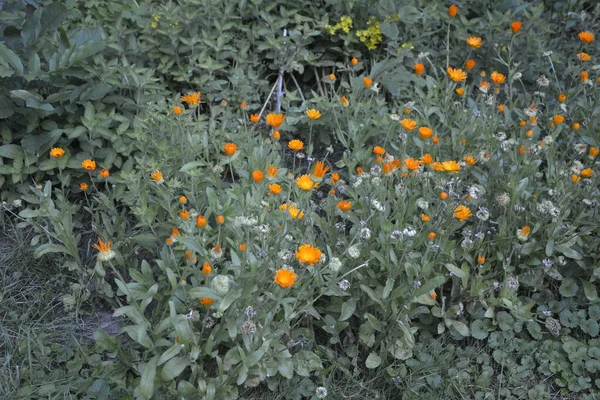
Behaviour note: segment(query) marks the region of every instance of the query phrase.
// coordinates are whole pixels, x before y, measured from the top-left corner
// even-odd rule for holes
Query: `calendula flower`
[[[288,269],[277,269],[274,279],[274,282],[283,288],[288,288],[295,284],[297,276],[294,272]]]
[[[55,158],[58,159],[64,156],[65,152],[62,148],[61,148],[55,147],[57,148],[52,148],[50,151],[50,156]]]
[[[318,110],[314,109],[310,109],[306,111],[306,115],[309,119],[314,120],[316,120],[320,118],[321,117],[321,113]]]
[[[518,239],[522,241],[526,241],[528,238],[531,232],[531,228],[527,225],[526,225],[519,229],[517,229],[517,235]]]
[[[225,217],[222,215],[218,215],[216,218],[216,222],[219,224],[223,224],[225,221]]]
[[[422,140],[426,140],[430,138],[433,134],[434,133],[432,129],[428,127],[424,126],[423,126],[419,128],[419,135]]]
[[[585,83],[586,82],[588,81],[589,77],[588,71],[581,71],[580,76],[581,81]]]
[[[185,210],[181,210],[183,211],[179,212],[179,215],[181,219],[185,220],[189,219],[190,215],[189,211]]]
[[[173,113],[176,115],[180,115],[184,112],[183,111],[182,107],[178,106],[174,106],[173,109]]]
[[[419,161],[414,159],[415,158],[408,158],[404,160],[404,164],[407,168],[408,169],[412,171],[419,170],[420,166],[420,162]]]
[[[214,304],[214,300],[211,298],[203,297],[202,299],[201,297],[200,303],[205,306],[212,306],[210,305]]]
[[[591,43],[594,39],[595,37],[593,33],[587,31],[583,31],[578,34],[578,36],[581,42],[586,44]]]
[[[96,169],[96,162],[90,159],[87,159],[83,161],[81,165],[85,170],[92,171]]]
[[[343,211],[349,211],[352,207],[352,202],[348,201],[339,201],[337,204],[337,208]]]
[[[457,88],[456,90],[455,88],[455,93],[459,96],[463,96],[464,94],[464,88]]]
[[[357,65],[359,61],[356,57],[353,57],[351,60],[351,64],[353,65]]]
[[[328,75],[328,77],[330,81],[335,81],[336,79],[336,75],[332,73]]]
[[[431,217],[425,214],[421,214],[421,220],[424,222],[430,222],[431,218]]]
[[[593,170],[590,168],[586,168],[581,171],[580,175],[585,178],[590,178],[593,174]]]
[[[85,183],[80,183],[79,188],[82,191],[87,191],[89,187],[87,183],[83,182]]]
[[[429,294],[429,296],[432,300],[436,300],[437,299],[437,295],[435,291],[431,291]]]
[[[434,160],[432,156],[428,153],[427,153],[420,158],[420,162],[424,165],[430,165],[434,163]]]
[[[92,247],[99,251],[98,258],[99,261],[105,262],[115,258],[116,255],[114,251],[111,250],[111,243],[110,241],[104,242],[99,237],[98,239],[98,244],[92,244]]]
[[[447,71],[449,78],[455,82],[461,82],[466,80],[467,79],[467,75],[463,70],[459,69],[454,69],[448,66]]]
[[[463,205],[460,205],[454,209],[453,216],[462,222],[463,221],[467,220],[472,215],[471,210],[467,207]]]
[[[311,175],[305,174],[303,175],[302,175],[296,179],[296,185],[303,190],[308,191],[313,190],[311,189],[316,188],[316,184],[312,180],[310,176]]]
[[[232,156],[236,153],[237,149],[237,145],[233,143],[227,143],[223,146],[223,150],[227,156]]]
[[[273,165],[269,165],[266,169],[266,173],[269,180],[273,179],[277,176],[278,172],[278,168]]]
[[[286,118],[282,115],[284,114],[276,113],[269,113],[266,117],[266,123],[272,127],[272,128],[276,129],[282,125]]]
[[[282,192],[282,188],[280,185],[276,184],[272,184],[268,186],[269,190],[272,194],[277,195],[281,193]]]
[[[379,156],[380,156],[384,155],[386,151],[383,147],[379,146],[375,146],[373,149],[373,153]]]
[[[190,106],[196,106],[198,105],[200,101],[201,93],[199,92],[195,92],[187,94],[181,97],[181,101],[189,105]]]
[[[252,172],[252,179],[255,181],[253,182],[259,183],[263,181],[264,175],[261,170],[256,170]]]
[[[320,260],[322,254],[321,250],[308,244],[302,244],[296,252],[296,258],[301,262],[308,265],[312,266]]]
[[[422,75],[424,71],[425,67],[424,64],[420,63],[416,63],[414,66],[414,68],[415,74],[420,75]]]
[[[451,5],[448,9],[448,15],[453,18],[455,17],[458,11],[458,6],[454,5]]]
[[[182,195],[178,198],[179,203],[183,204],[187,203],[187,199],[186,196]]]
[[[408,131],[411,131],[415,129],[417,125],[416,121],[411,119],[406,118],[401,121],[401,125],[404,126],[402,127]]]
[[[249,118],[250,122],[254,123],[258,123],[260,120],[260,115],[258,114],[251,114]]]
[[[465,63],[465,69],[470,70],[476,65],[476,62],[474,60],[470,59],[468,59]]]
[[[588,156],[590,159],[595,159],[600,153],[600,149],[596,147],[590,147],[589,151]]]
[[[566,96],[566,95],[562,93],[558,95],[557,99],[560,103],[564,103],[565,102],[567,97]]]
[[[579,175],[575,174],[574,174],[572,175],[571,176],[571,181],[574,183],[579,183],[581,181],[581,177]]]
[[[101,170],[100,174],[101,178],[105,179],[109,177],[110,173],[108,169],[105,169]]]
[[[469,36],[468,38],[467,36],[466,42],[471,48],[475,48],[476,49],[481,47],[483,43],[482,39],[479,37],[473,36]]]
[[[489,90],[490,86],[490,83],[486,81],[481,81],[479,85],[479,89],[482,93],[487,94]]]
[[[463,159],[467,165],[471,166],[475,164],[477,162],[476,158],[471,155],[472,154],[467,154]]]
[[[302,219],[304,215],[304,213],[293,204],[285,205],[288,212],[293,219]]]
[[[205,262],[203,265],[201,272],[202,274],[207,275],[211,273],[212,271],[212,267],[209,262]]]
[[[342,106],[346,107],[349,106],[349,101],[347,97],[345,96],[341,96],[340,101],[342,105]]]
[[[522,23],[518,21],[515,21],[511,23],[511,29],[513,33],[517,33],[521,30],[522,26]]]
[[[577,58],[581,61],[587,61],[591,60],[591,56],[587,53],[583,52],[577,54]]]
[[[288,143],[288,148],[294,151],[299,151],[303,149],[304,145],[305,144],[301,141],[296,139],[292,140]]]
[[[553,120],[553,122],[557,125],[564,123],[565,117],[559,114],[556,115],[554,115]]]
[[[373,84],[373,83],[372,79],[368,77],[364,77],[363,79],[363,83],[365,87],[370,88]]]
[[[242,101],[240,104],[240,107],[244,110],[246,110],[248,106],[248,103],[246,101]]]
[[[317,182],[321,182],[324,176],[328,171],[330,169],[327,165],[326,167],[324,163],[325,162],[319,161],[317,162],[316,162],[311,175],[312,179]]]
[[[205,217],[201,215],[197,216],[196,217],[196,226],[202,228],[200,227],[204,227],[207,225],[207,221]]]
[[[453,160],[449,160],[451,161],[445,161],[441,162],[441,165],[442,171],[453,173],[457,173],[461,169],[460,164]]]
[[[493,82],[497,85],[499,85],[505,82],[506,80],[506,76],[503,74],[495,71],[493,72],[492,72],[490,76]]]
[[[437,236],[437,234],[435,232],[431,231],[430,233],[429,231],[428,238],[430,240],[434,240]]]

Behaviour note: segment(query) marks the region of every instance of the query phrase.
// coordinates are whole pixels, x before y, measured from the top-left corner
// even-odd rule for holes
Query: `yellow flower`
[[[454,217],[460,220],[460,221],[464,221],[468,219],[472,214],[470,209],[464,205],[460,205],[454,209],[454,214],[453,212]]]
[[[276,113],[269,113],[266,117],[266,123],[275,129],[282,125],[285,120],[285,116],[282,115],[284,114]]]
[[[194,92],[188,94],[181,97],[181,101],[191,106],[196,106],[198,105],[200,101],[201,93],[199,92]]]
[[[595,159],[600,153],[600,149],[596,147],[591,147],[589,150],[589,151],[588,155],[590,159]]]
[[[401,126],[402,124],[403,128],[409,131],[411,131],[415,129],[417,125],[416,121],[406,118],[401,121]]]
[[[292,140],[288,143],[288,148],[295,151],[299,151],[303,149],[304,145],[305,144],[301,141],[296,139]]]
[[[579,183],[581,181],[581,177],[575,174],[574,173],[571,177],[571,181],[574,183]]]
[[[490,76],[493,82],[497,85],[499,85],[505,82],[506,80],[506,78],[504,74],[494,71]]]
[[[415,158],[408,158],[404,160],[404,164],[409,170],[414,171],[419,170],[420,166],[420,162],[419,161],[414,159]]]
[[[92,171],[96,169],[96,162],[90,159],[87,159],[82,162],[82,166],[85,170]]]
[[[304,174],[296,179],[296,183],[298,187],[304,190],[309,191],[311,190],[317,186],[311,179],[310,175],[306,174]]]
[[[156,170],[153,173],[152,171],[151,177],[155,182],[160,183],[164,182],[163,176],[161,172],[162,171]]]
[[[425,165],[429,165],[433,164],[434,160],[432,156],[428,153],[421,157],[420,162]]]
[[[308,244],[304,244],[299,247],[296,253],[296,258],[301,262],[312,266],[319,261],[322,254],[321,250]]]
[[[249,120],[250,118],[250,122],[254,123],[258,123],[260,120],[260,115],[258,114],[251,114]]]
[[[272,179],[276,177],[278,173],[278,168],[272,165],[270,165],[266,168],[266,172],[268,179]]]
[[[306,111],[306,116],[312,120],[316,120],[320,118],[321,117],[321,113],[318,110],[314,109],[310,109]]]
[[[430,138],[433,134],[433,130],[431,128],[424,126],[419,128],[419,135],[422,140],[426,140]]]
[[[441,170],[446,172],[457,173],[461,169],[460,164],[453,160],[449,160],[451,161],[444,161],[440,163],[441,165]]]
[[[105,169],[101,170],[100,174],[101,178],[106,179],[110,174],[109,170]]]
[[[466,164],[470,166],[474,165],[477,161],[471,154],[467,154],[463,159],[466,163]]]
[[[302,219],[304,215],[304,213],[293,204],[289,204],[289,206],[287,206],[287,210],[290,215],[293,219]]]
[[[276,184],[272,184],[268,186],[269,190],[272,194],[277,195],[281,193],[282,192],[282,188],[280,185]]]
[[[297,275],[294,272],[287,269],[278,269],[275,274],[274,281],[276,283],[282,288],[286,288],[290,287],[295,284],[296,279]]]
[[[470,36],[466,39],[467,44],[472,48],[479,48],[482,46],[483,42],[481,38],[480,37]]]
[[[464,88],[458,88],[454,90],[458,96],[463,96],[464,94]]]
[[[454,82],[458,82],[465,81],[467,78],[467,74],[461,69],[454,69],[450,67],[448,67],[447,72],[449,76]]]
[[[330,169],[327,165],[326,167],[323,161],[317,161],[313,169],[311,176],[316,182],[321,182],[324,176],[328,171]]]
[[[591,168],[587,168],[583,170],[582,170],[580,174],[582,177],[586,178],[590,178],[593,174],[593,170]]]
[[[50,151],[50,156],[51,156],[58,159],[59,158],[63,157],[65,153],[65,151],[61,148],[55,147],[57,148],[52,148]]]
[[[108,261],[114,258],[117,255],[111,249],[111,243],[110,241],[104,242],[99,238],[98,239],[98,244],[92,244],[92,247],[99,251],[98,258],[101,261]]]

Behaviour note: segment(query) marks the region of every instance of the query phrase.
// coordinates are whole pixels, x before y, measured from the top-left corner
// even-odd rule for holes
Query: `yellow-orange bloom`
[[[61,148],[55,147],[57,148],[52,148],[50,151],[50,156],[51,156],[58,159],[59,158],[63,157],[65,153],[65,151]]]
[[[277,113],[269,113],[266,117],[266,121],[268,125],[269,125],[275,129],[281,126],[285,120],[285,118],[283,114]]]
[[[207,225],[207,221],[205,217],[201,215],[200,215],[196,217],[196,226],[199,227],[203,227]]]
[[[428,237],[430,240],[434,240],[437,236],[437,234],[435,232],[431,231],[430,233],[429,231]]]
[[[479,48],[482,46],[483,42],[481,38],[480,37],[470,36],[466,39],[467,44],[472,48]]]
[[[583,170],[582,170],[580,174],[582,177],[586,178],[590,178],[593,174],[593,170],[591,168],[587,168]]]
[[[341,99],[340,99],[342,106],[347,107],[349,105],[349,101],[347,97],[345,96],[341,96]]]
[[[258,114],[251,114],[249,118],[250,122],[253,123],[258,123],[260,120],[260,115]]]
[[[588,154],[589,158],[593,159],[597,157],[600,153],[600,149],[596,147],[591,147]]]
[[[84,191],[88,190],[89,187],[87,183],[84,182],[79,185],[79,189],[82,191]]]
[[[201,272],[202,274],[207,275],[211,273],[212,271],[212,266],[207,262],[206,261],[203,265]]]
[[[83,161],[81,165],[85,170],[92,171],[96,169],[96,162],[90,159],[87,159]]]
[[[409,131],[410,131],[414,130],[417,126],[417,125],[416,121],[411,119],[406,118],[401,121],[401,126],[402,124],[403,128]]]
[[[423,126],[419,128],[419,135],[422,140],[426,140],[430,138],[433,134],[433,130],[431,128],[424,126]]]
[[[420,162],[423,164],[428,166],[429,165],[433,164],[434,160],[432,156],[428,153],[427,153],[420,158]]]
[[[313,169],[311,176],[314,180],[318,182],[322,181],[323,178],[325,174],[329,171],[330,167],[329,166],[325,166],[324,162],[320,161],[317,161]]]
[[[474,158],[471,154],[467,154],[463,159],[466,163],[466,164],[470,166],[474,165],[477,161],[475,157]]]
[[[420,163],[419,161],[414,159],[415,158],[408,158],[404,160],[404,164],[409,170],[414,171],[419,169],[420,167]]]
[[[178,106],[174,106],[173,109],[173,113],[176,115],[181,115],[183,111],[182,107]]]
[[[92,247],[99,251],[98,258],[101,261],[108,261],[114,258],[117,255],[111,249],[111,243],[110,241],[104,242],[98,236],[98,244],[92,244]]]
[[[101,178],[105,179],[109,177],[110,173],[108,169],[105,169],[101,170],[100,174]]]
[[[304,145],[305,144],[301,141],[296,139],[292,140],[288,143],[288,148],[295,151],[299,151],[303,149]]]
[[[445,161],[441,162],[441,170],[447,172],[453,173],[457,173],[461,169],[460,164],[453,160],[449,160],[451,161]]]
[[[571,175],[571,181],[574,183],[579,183],[581,179],[581,177],[575,174]]]
[[[319,261],[322,254],[321,250],[308,244],[302,244],[296,252],[296,258],[301,262],[312,266]]]
[[[189,219],[190,215],[189,211],[185,210],[182,210],[179,214],[180,218],[184,220],[185,220]]]
[[[309,191],[316,187],[315,181],[314,183],[311,178],[309,174],[305,174],[303,175],[302,175],[296,179],[296,185],[301,189],[307,191]]]
[[[259,170],[256,170],[252,172],[252,179],[255,181],[253,182],[259,183],[263,181],[264,176],[263,172]]]
[[[464,221],[468,219],[472,215],[471,210],[467,207],[463,205],[460,205],[454,209],[454,214],[453,212],[454,217],[460,220],[460,221]]]
[[[384,155],[386,151],[385,148],[384,148],[380,146],[375,146],[373,149],[373,153],[379,156],[380,156]]]
[[[278,169],[277,167],[273,165],[270,165],[266,168],[266,172],[268,179],[272,179],[276,177],[278,173]]]
[[[282,188],[280,185],[276,184],[272,184],[268,186],[269,190],[272,194],[277,195],[281,193],[282,192]]]
[[[352,202],[348,201],[339,201],[337,204],[337,208],[343,211],[349,211],[352,207]]]
[[[283,288],[288,288],[295,284],[297,276],[293,271],[286,269],[278,269],[274,277],[274,282]]]
[[[302,219],[304,215],[304,213],[293,204],[285,205],[288,212],[293,219]]]
[[[495,71],[493,72],[492,72],[490,76],[493,82],[497,85],[499,85],[505,82],[506,82],[506,76],[503,74]]]
[[[565,117],[559,114],[556,115],[554,115],[553,120],[553,122],[557,125],[564,123]]]
[[[439,196],[440,199],[442,200],[446,200],[448,197],[448,193],[446,192],[441,192]]]
[[[589,78],[589,76],[588,71],[581,71],[580,76],[582,82],[586,82]]]
[[[466,80],[467,78],[467,74],[461,69],[454,69],[448,66],[447,71],[447,72],[451,80],[455,82],[461,82]]]
[[[559,94],[557,98],[560,103],[564,103],[566,100],[566,95],[562,93],[560,94]]]
[[[181,97],[181,101],[191,106],[196,106],[198,105],[200,101],[201,93],[199,92],[194,92],[188,94]]]
[[[414,70],[415,74],[420,75],[422,75],[425,69],[425,68],[424,64],[420,63],[416,63],[414,66]]]
[[[511,23],[511,29],[513,33],[517,33],[521,30],[522,26],[522,23],[518,21],[515,21]]]
[[[576,122],[574,122],[572,126],[573,129],[575,130],[579,130],[580,128],[580,123]]]
[[[223,150],[227,156],[232,156],[236,153],[237,149],[237,145],[233,143],[227,143],[223,146]]]
[[[583,31],[578,34],[578,36],[581,42],[586,44],[591,43],[594,39],[595,37],[593,33],[587,31]]]
[[[459,88],[455,89],[455,93],[459,96],[463,96],[464,94],[464,88],[460,87],[462,88]]]
[[[357,65],[359,61],[356,57],[353,57],[351,60],[351,64],[353,65]]]
[[[581,61],[587,61],[591,60],[591,56],[587,53],[583,52],[577,54],[577,58]]]
[[[314,120],[316,120],[320,118],[321,117],[321,113],[318,110],[314,109],[310,109],[306,111],[306,115],[309,119]]]
[[[476,62],[474,60],[470,59],[468,59],[465,63],[465,69],[470,70],[476,65]]]
[[[214,304],[214,300],[211,298],[203,297],[205,298],[201,298],[200,303],[205,306],[212,306],[210,305]]]
[[[240,107],[244,110],[248,107],[248,103],[246,101],[242,101],[240,104]]]
[[[454,5],[451,5],[448,9],[448,15],[453,18],[454,17],[455,17],[458,11],[458,6]]]
[[[430,222],[431,218],[431,217],[425,214],[421,214],[421,220],[424,222]]]
[[[364,77],[363,79],[363,83],[365,87],[371,87],[373,83],[372,79],[368,77]]]

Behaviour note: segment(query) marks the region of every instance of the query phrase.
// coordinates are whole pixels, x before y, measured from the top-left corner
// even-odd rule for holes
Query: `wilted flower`
[[[339,282],[338,283],[338,287],[343,291],[345,291],[349,289],[350,287],[351,286],[349,281],[345,279],[344,279]]]
[[[355,245],[350,247],[347,250],[348,254],[350,257],[355,259],[359,257],[360,255],[360,249]]]
[[[219,295],[223,295],[227,294],[234,283],[232,279],[225,275],[216,275],[211,282],[212,289],[216,291]]]
[[[105,262],[110,260],[116,257],[116,253],[115,252],[111,250],[111,243],[110,241],[104,242],[99,238],[98,239],[98,244],[92,244],[92,247],[99,251],[98,258],[99,261]]]
[[[317,398],[322,399],[326,397],[328,393],[326,388],[321,386],[319,388],[318,386],[315,393]]]
[[[517,235],[518,239],[522,241],[526,241],[528,238],[531,232],[531,228],[527,225],[526,225],[519,229],[517,229]]]

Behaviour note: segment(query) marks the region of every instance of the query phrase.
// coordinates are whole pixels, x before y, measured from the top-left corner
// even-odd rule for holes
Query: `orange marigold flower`
[[[597,157],[600,153],[600,149],[596,147],[591,147],[589,150],[588,154],[589,158],[593,159]]]
[[[260,115],[255,113],[250,115],[249,119],[251,123],[258,123],[260,120]]]
[[[481,255],[479,255],[477,259],[477,261],[479,264],[483,264],[484,263],[486,259],[485,256]]]
[[[301,141],[296,139],[292,140],[288,143],[288,148],[295,151],[299,151],[303,149],[304,145],[305,144]]]
[[[52,148],[50,151],[50,156],[58,159],[59,158],[63,157],[65,153],[65,151],[61,148],[55,147],[57,148]]]
[[[428,153],[427,153],[420,158],[420,162],[423,164],[428,166],[429,165],[433,164],[434,160],[432,156]]]
[[[293,271],[286,269],[278,269],[275,274],[274,278],[274,282],[283,288],[288,288],[295,284],[297,276]]]
[[[277,167],[273,165],[269,165],[266,169],[267,178],[272,179],[276,177],[278,173],[278,169]]]
[[[280,185],[276,184],[272,184],[268,186],[269,190],[272,194],[277,195],[281,193],[282,192],[282,188]]]
[[[266,121],[268,125],[275,129],[281,126],[285,120],[285,116],[282,115],[284,114],[276,113],[269,113],[266,117]]]
[[[263,172],[259,170],[256,170],[252,172],[252,179],[255,181],[253,182],[259,183],[263,180],[264,176]]]
[[[362,168],[360,167],[356,167],[356,172],[358,175],[362,175],[364,172]]]
[[[593,174],[593,170],[591,168],[587,168],[583,170],[582,170],[580,174],[582,177],[586,178],[590,178]]]
[[[248,107],[248,103],[246,101],[242,101],[240,104],[240,107],[244,110]]]
[[[591,60],[591,56],[587,53],[583,52],[577,54],[577,58],[582,62]]]
[[[375,146],[373,149],[373,153],[379,156],[380,156],[384,155],[386,151],[385,148],[384,148],[380,146]]]
[[[580,77],[582,82],[586,82],[589,78],[589,75],[587,71],[581,71]]]
[[[420,63],[416,63],[414,66],[414,70],[415,74],[420,75],[422,75],[425,69],[425,68],[424,64]]]
[[[481,47],[483,43],[482,39],[479,37],[473,36],[469,36],[468,38],[467,36],[466,42],[471,48],[475,48],[476,49]]]
[[[341,179],[339,178],[341,178],[339,173],[332,173],[330,177],[331,179],[331,184],[333,185],[337,184],[335,183]]]
[[[79,188],[82,191],[87,191],[89,187],[89,185],[87,183],[83,182],[84,183],[80,183]]]
[[[168,245],[172,245],[174,241],[172,241],[174,240],[170,237],[166,239],[165,242]]]
[[[434,240],[437,236],[437,234],[435,232],[431,231],[430,233],[429,231],[428,237],[430,240]]]
[[[179,203],[184,204],[188,201],[187,200],[186,196],[182,195],[178,198]]]
[[[513,33],[517,33],[521,30],[522,26],[522,23],[518,21],[513,21],[511,24],[511,29]]]
[[[179,214],[180,218],[184,220],[185,220],[189,219],[190,215],[189,211],[185,210],[182,210]]]
[[[521,120],[519,123],[520,128],[521,127],[525,127],[526,126],[526,122],[525,120]]]
[[[171,232],[171,236],[172,238],[176,238],[176,237],[180,236],[180,232],[179,229],[175,228],[172,228]]]
[[[523,145],[521,145],[518,150],[518,154],[521,155],[522,155],[523,151],[524,153],[525,146]]]
[[[212,306],[210,305],[214,304],[214,300],[211,298],[203,297],[202,299],[201,297],[200,303],[205,306]]]
[[[373,83],[372,79],[368,77],[364,77],[363,79],[363,83],[365,87],[371,87]]]
[[[493,71],[490,76],[493,82],[497,85],[499,85],[505,82],[506,82],[506,76],[503,74],[496,71]]]
[[[458,11],[458,6],[454,5],[451,5],[448,9],[448,15],[453,18],[454,17],[455,17]]]
[[[460,164],[453,160],[449,160],[451,161],[445,161],[441,162],[441,167],[443,171],[453,173],[457,173],[461,169]]]
[[[181,115],[183,111],[182,107],[178,106],[174,106],[173,109],[173,113],[176,115]]]
[[[336,75],[332,73],[329,75],[329,80],[334,81],[336,79]]]
[[[87,159],[83,161],[81,165],[85,170],[92,171],[96,169],[96,162],[90,159]]]
[[[163,176],[161,172],[162,171],[156,170],[151,173],[151,177],[155,182],[160,183],[164,182]]]
[[[436,300],[437,299],[437,295],[435,291],[431,291],[429,295],[429,296],[432,300]]]
[[[580,123],[576,122],[575,121],[572,125],[572,128],[575,130],[579,130],[580,128]]]
[[[421,214],[421,220],[424,222],[430,222],[431,218],[431,217],[425,214]]]
[[[209,262],[205,262],[203,265],[201,272],[202,274],[207,275],[211,273],[212,271],[212,267]]]
[[[339,201],[337,204],[337,208],[343,211],[349,211],[352,207],[352,202],[348,201]]]
[[[556,115],[554,115],[553,120],[553,122],[557,125],[564,123],[565,117],[559,114]]]
[[[201,215],[200,215],[196,217],[196,226],[202,228],[200,227],[204,227],[207,225],[207,221],[205,217]]]
[[[463,96],[464,94],[464,88],[460,87],[462,88],[457,88],[455,89],[455,93],[459,96]]]
[[[219,224],[223,224],[225,221],[225,217],[222,215],[218,215],[216,218],[216,222]]]
[[[233,143],[226,143],[223,147],[223,149],[224,153],[228,156],[232,156],[236,153],[237,149],[237,145]]]
[[[110,173],[108,169],[102,169],[100,172],[100,174],[101,178],[105,179],[109,177],[110,175]]]
[[[359,61],[356,57],[353,57],[351,60],[351,64],[353,65],[357,65]]]
[[[467,207],[463,205],[460,205],[454,209],[453,216],[461,221],[465,221],[466,220],[472,215],[471,210]]]
[[[382,172],[386,175],[388,175],[394,171],[395,167],[393,163],[391,162],[387,162],[382,164]]]
[[[244,252],[245,250],[246,252],[247,247],[246,243],[240,243],[238,247],[240,251]]]
[[[312,179],[313,179],[318,182],[322,181],[323,178],[330,168],[329,166],[325,166],[325,163],[321,161],[317,161],[314,167],[311,175]]]
[[[408,131],[412,131],[413,130],[417,127],[417,123],[416,121],[411,119],[406,118],[401,121],[401,125],[404,126],[402,127]]]
[[[341,96],[340,100],[342,105],[342,106],[347,107],[349,105],[349,101],[347,97],[345,96]]]
[[[181,101],[189,105],[190,106],[196,106],[198,105],[200,101],[201,93],[199,92],[193,92],[188,94],[181,97]]]
[[[111,243],[110,241],[104,242],[98,236],[98,244],[92,244],[92,247],[99,251],[98,258],[101,261],[108,261],[112,259],[116,256],[115,252],[111,250]]]
[[[499,112],[502,113],[506,112],[505,111],[505,106],[503,104],[499,104],[501,105],[497,105],[499,106],[497,107]]]
[[[286,205],[286,208],[288,212],[293,219],[302,219],[304,215],[304,213],[293,204],[288,205],[290,206]]]
[[[438,144],[439,142],[439,138],[438,136],[434,136],[432,139],[432,143],[434,144]]]
[[[310,176],[311,175],[305,174],[303,175],[302,175],[296,179],[296,185],[301,189],[307,191],[309,191],[315,188],[316,188],[316,184],[312,180]]]
[[[517,229],[517,235],[520,240],[526,240],[530,234],[531,233],[531,229],[530,226],[526,225],[519,229]]]
[[[528,137],[532,137],[534,135],[534,131],[530,129],[531,130],[526,131],[526,136]]]
[[[578,36],[581,42],[586,44],[591,43],[594,39],[595,37],[593,33],[587,31],[583,31],[578,34]]]
[[[467,154],[463,159],[466,163],[466,164],[470,166],[474,165],[477,161],[475,157],[474,158],[471,154]]]
[[[419,128],[419,135],[422,140],[426,140],[430,138],[433,134],[433,130],[431,128],[424,126],[423,126]]]
[[[280,139],[280,130],[276,129],[278,130],[274,130],[272,134],[273,139],[278,140]]]
[[[579,183],[581,179],[581,177],[575,174],[571,175],[571,181],[574,183]]]
[[[321,113],[318,110],[314,109],[310,109],[306,111],[306,115],[309,119],[314,120],[316,120],[320,118],[321,117]]]
[[[465,69],[470,70],[476,65],[476,62],[474,60],[470,59],[468,59],[465,63]]]
[[[404,160],[404,164],[409,170],[414,171],[419,169],[420,167],[420,163],[419,161],[414,159],[415,158],[408,158]]]
[[[446,200],[448,197],[448,193],[446,192],[441,192],[439,196],[440,199],[442,200]]]
[[[302,244],[296,252],[296,258],[301,262],[312,266],[319,261],[322,254],[321,250],[308,244]]]
[[[461,82],[466,80],[467,78],[467,74],[461,69],[454,69],[448,66],[447,71],[447,72],[451,80],[455,82]]]

